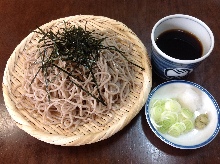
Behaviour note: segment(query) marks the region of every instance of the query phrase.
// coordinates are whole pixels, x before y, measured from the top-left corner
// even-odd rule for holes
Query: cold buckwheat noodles
[[[114,118],[114,111],[119,109],[126,104],[126,100],[130,93],[137,85],[142,87],[142,84],[135,83],[135,69],[141,69],[136,67],[127,61],[119,52],[110,50],[100,50],[100,56],[93,71],[98,87],[94,86],[94,82],[91,75],[86,67],[81,66],[75,67],[76,63],[72,63],[68,61],[57,60],[56,62],[57,66],[64,68],[73,74],[81,77],[82,81],[77,80],[56,68],[52,69],[48,68],[49,75],[48,76],[50,83],[46,84],[45,81],[45,76],[43,72],[38,70],[40,66],[39,57],[39,49],[31,47],[25,55],[26,61],[24,65],[25,74],[23,86],[24,94],[22,98],[27,100],[31,103],[28,105],[21,102],[19,105],[23,107],[28,108],[34,112],[40,114],[43,118],[45,124],[58,124],[63,128],[75,130],[79,126],[89,122],[92,122],[103,127],[105,125]],[[97,35],[94,33],[94,37],[107,38],[103,41],[103,45],[108,46],[113,46],[123,52],[124,56],[131,60],[129,57],[132,52],[132,44],[127,40],[121,38],[110,31],[103,32],[99,31],[103,35]],[[86,90],[97,97],[99,97],[98,90],[99,89],[101,95],[106,105],[105,105],[84,91]],[[50,95],[50,99],[48,101],[48,91]],[[107,119],[101,119],[104,115]],[[83,91],[79,86],[85,89]],[[50,50],[46,53],[49,54]]]

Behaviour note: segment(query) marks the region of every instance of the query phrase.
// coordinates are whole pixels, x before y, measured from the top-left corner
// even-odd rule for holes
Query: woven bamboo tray
[[[39,140],[52,144],[66,146],[77,146],[97,142],[108,138],[116,133],[126,126],[138,113],[144,105],[150,91],[152,83],[152,73],[150,61],[148,57],[146,49],[137,36],[126,26],[122,23],[102,16],[82,15],[75,16],[72,16],[55,20],[41,26],[40,28],[43,29],[63,26],[63,21],[70,22],[75,25],[84,27],[87,21],[87,28],[107,29],[113,31],[121,37],[130,40],[134,44],[133,49],[132,57],[136,62],[138,64],[145,68],[146,70],[136,73],[135,79],[143,84],[143,88],[136,88],[130,92],[130,94],[127,100],[127,105],[116,111],[114,119],[104,127],[97,126],[96,124],[88,123],[78,127],[77,131],[71,132],[62,128],[58,125],[45,125],[43,122],[42,117],[33,118],[30,111],[26,109],[18,109],[15,104],[19,101],[17,97],[23,93],[21,89],[16,87],[23,81],[24,73],[22,68],[25,58],[21,55],[26,51],[31,48],[33,42],[37,42],[37,38],[35,38],[34,32],[31,33],[25,38],[21,42],[16,48],[8,60],[5,68],[3,80],[3,94],[6,107],[11,116],[15,121],[18,127]]]

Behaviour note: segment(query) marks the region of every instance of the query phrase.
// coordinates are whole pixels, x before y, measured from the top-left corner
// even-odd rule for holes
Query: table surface
[[[220,11],[219,13],[220,4],[220,0],[169,0],[165,1],[161,0],[88,0],[28,0],[10,0],[6,1],[1,0],[0,3],[0,74],[2,78],[5,66],[8,59],[14,49],[20,42],[25,37],[38,26],[55,19],[81,14],[86,15],[94,15],[105,16],[122,22],[134,31],[146,47],[149,53],[151,49],[150,35],[153,26],[162,17],[173,14],[180,13],[194,16],[202,20],[210,27],[214,34],[215,38],[215,46],[213,51],[209,57],[192,73],[185,79],[200,84],[212,94],[219,103],[220,101],[220,88],[218,85],[220,81],[219,71],[220,69],[220,46]],[[0,163],[79,163],[77,164],[86,163],[135,163],[139,164],[146,163],[167,163],[171,164],[176,163],[219,163],[220,159],[218,143],[220,142],[220,134],[209,144],[204,147],[194,150],[183,150],[171,147],[160,140],[155,135],[150,129],[145,118],[144,107],[140,112],[125,128],[108,139],[93,144],[75,147],[66,147],[51,145],[38,140],[34,138],[16,126],[5,108],[2,93],[0,96]],[[164,81],[153,74],[153,88]]]

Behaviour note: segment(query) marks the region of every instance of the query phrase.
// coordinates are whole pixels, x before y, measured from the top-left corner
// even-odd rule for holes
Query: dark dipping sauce
[[[192,60],[197,59],[201,57],[203,52],[203,48],[201,43],[197,37],[190,33],[186,31],[180,30],[169,30],[164,32],[156,39],[156,43],[159,49],[167,55],[176,59],[185,60]]]

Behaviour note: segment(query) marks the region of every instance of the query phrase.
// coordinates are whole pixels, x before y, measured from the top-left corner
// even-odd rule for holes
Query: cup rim
[[[197,63],[203,60],[209,56],[212,51],[214,47],[214,37],[213,33],[209,27],[202,21],[199,19],[189,15],[181,14],[172,14],[174,15],[169,15],[164,17],[157,22],[154,26],[151,33],[151,40],[152,44],[156,51],[160,53],[163,57],[171,61],[182,64],[186,64]],[[156,43],[154,39],[154,34],[155,30],[160,23],[169,18],[174,18],[176,17],[189,18],[195,20],[197,22],[198,22],[204,26],[210,35],[211,39],[211,45],[208,52],[204,55],[199,58],[192,60],[182,60],[171,57],[166,54],[160,50],[156,44]]]

